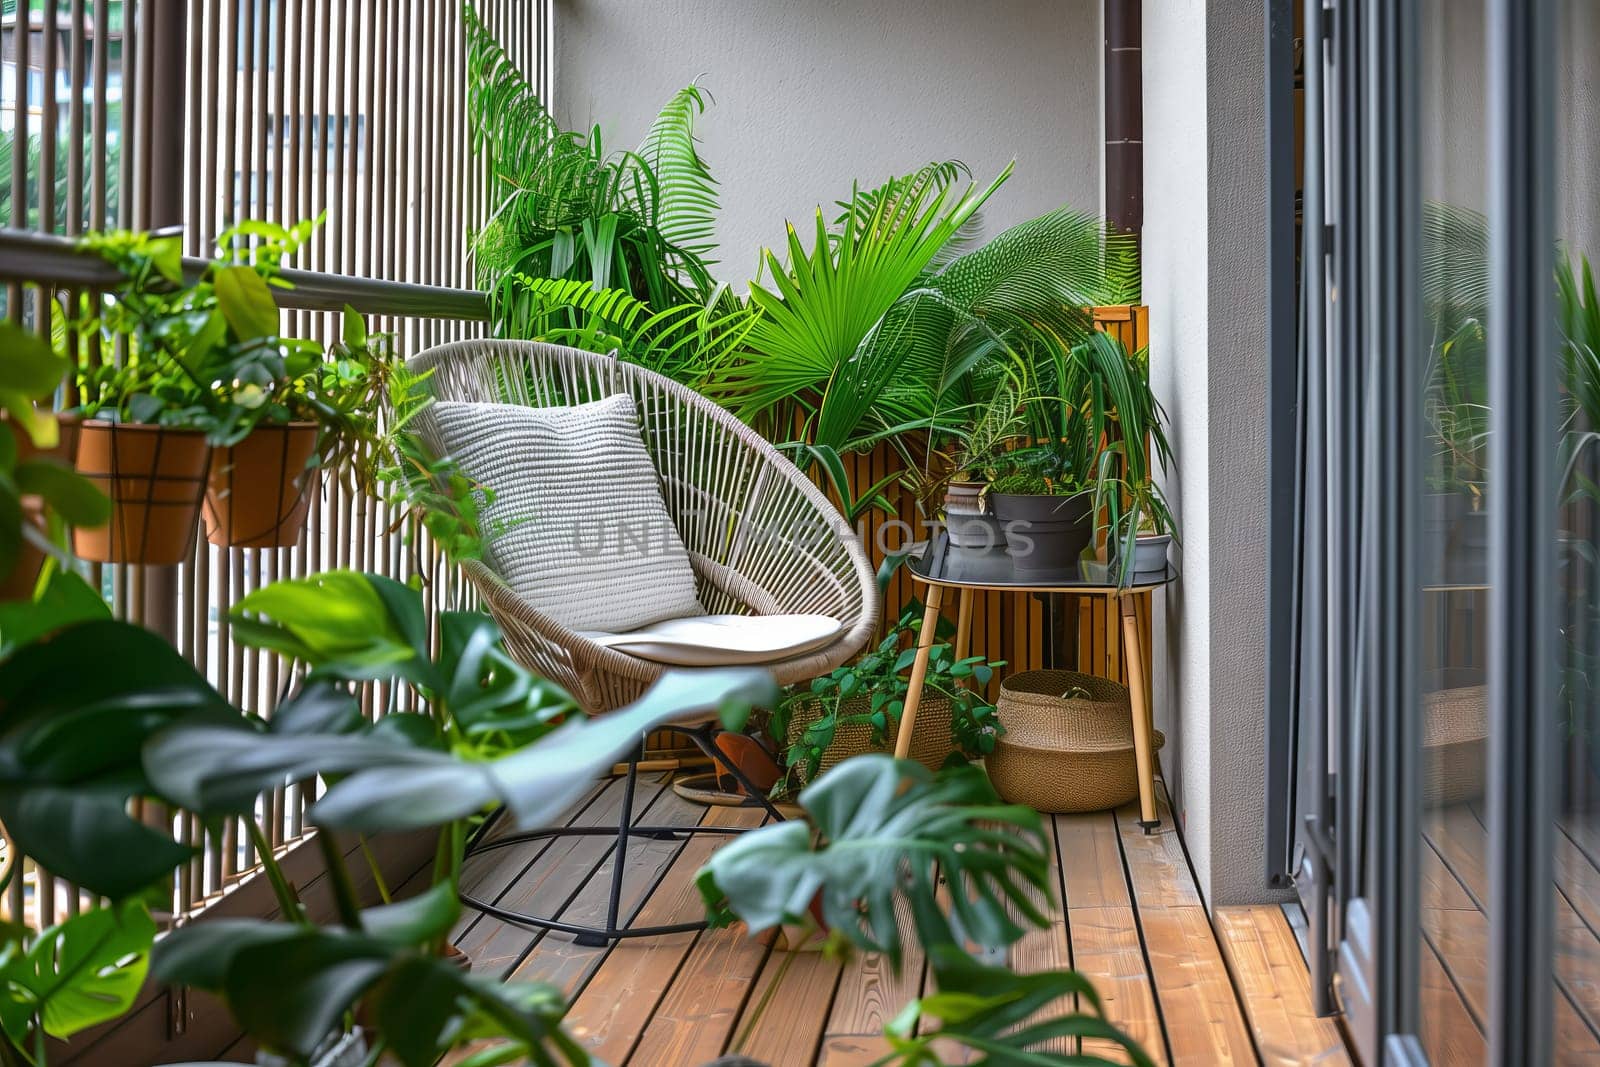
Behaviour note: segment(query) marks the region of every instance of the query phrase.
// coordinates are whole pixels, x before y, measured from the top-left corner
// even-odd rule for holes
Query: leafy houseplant
[[[1103,516],[1110,558],[1120,584],[1135,574],[1147,574],[1163,570],[1167,566],[1169,546],[1176,540],[1176,527],[1164,494],[1159,485],[1152,481],[1135,482],[1109,475],[1097,481],[1094,509],[1096,517]],[[1104,458],[1109,466],[1114,460],[1114,453],[1108,452]]]
[[[1161,409],[1150,388],[1142,353],[1130,354],[1114,336],[1096,331],[1067,348],[1048,342],[1016,363],[1023,386],[1022,409],[1026,435],[1013,450],[1003,452],[989,472],[990,499],[1019,573],[1047,576],[1071,576],[1094,534],[1096,485],[1106,478],[1120,478],[1133,486],[1149,482],[1155,463],[1165,466],[1170,458]]]
[[[79,556],[103,562],[173,563],[187,557],[203,496],[208,536],[214,543],[246,547],[281,547],[295,542],[304,523],[312,474],[359,437],[369,357],[358,317],[347,316],[346,334],[362,339],[359,347],[346,344],[331,366],[315,342],[282,337],[273,290],[285,287],[281,264],[309,237],[315,222],[285,228],[265,222],[246,222],[219,237],[219,258],[186,276],[177,236],[117,231],[90,235],[81,244],[115,266],[125,277],[102,307],[90,306],[77,345],[81,414],[86,418],[77,461],[81,471],[109,486],[118,505],[109,528],[101,534],[82,532],[74,539]],[[126,347],[121,360],[101,359],[97,352],[108,344]]]
[[[43,868],[111,901],[50,931],[0,929],[0,1062],[43,1064],[45,1036],[64,1037],[127,1010],[149,966],[158,979],[217,993],[256,1043],[306,1063],[360,1011],[372,1053],[422,1067],[459,1042],[497,1037],[503,1062],[583,1064],[589,1059],[558,1027],[566,1005],[555,988],[475,978],[440,958],[439,951],[460,910],[457,886],[463,844],[472,825],[502,806],[523,826],[546,825],[655,724],[692,710],[772,699],[770,681],[758,670],[712,671],[668,677],[632,706],[597,720],[573,715],[570,700],[508,659],[490,620],[467,612],[441,615],[437,655],[418,592],[376,576],[337,572],[265,587],[240,604],[234,626],[247,642],[295,656],[310,667],[303,684],[265,722],[236,712],[172,647],[142,628],[104,618],[104,605],[10,650],[0,665],[0,814],[11,842],[4,879],[18,876],[18,856],[28,855]],[[150,948],[156,930],[145,909],[194,850],[127,813],[129,798],[157,799],[213,820],[243,816],[282,911],[279,921],[217,920],[192,922]],[[257,795],[287,782],[314,782],[321,775],[331,784],[309,812],[333,889],[337,926],[316,926],[253,818]],[[369,835],[397,830],[432,830],[439,841],[431,886],[414,898],[361,908],[335,834]],[[348,683],[381,679],[411,688],[426,709],[366,720]],[[71,670],[93,656],[107,669]]]
[[[803,785],[841,761],[862,752],[892,749],[909,684],[907,674],[916,655],[915,636],[922,623],[922,606],[913,601],[876,647],[807,685],[789,686],[775,708],[768,727],[782,750],[789,775],[780,785],[791,790],[794,779]],[[987,663],[982,655],[956,659],[948,642],[932,646],[916,742],[927,747],[916,756],[934,769],[950,761],[973,761],[991,752],[1001,729],[993,705],[980,693],[1003,663]],[[947,729],[939,729],[947,717]]]
[[[934,774],[917,763],[873,754],[846,760],[805,789],[798,798],[808,816],[745,833],[716,853],[697,879],[714,921],[744,920],[753,934],[780,926],[810,924],[815,913],[828,928],[828,950],[841,954],[859,951],[882,952],[897,973],[903,962],[905,933],[912,932],[924,949],[936,991],[905,1006],[884,1028],[890,1051],[873,1066],[937,1067],[942,1046],[957,1045],[980,1055],[987,1064],[1110,1064],[1093,1054],[1065,1056],[1052,1049],[1065,1039],[1092,1038],[1114,1042],[1137,1067],[1149,1067],[1153,1062],[1134,1040],[1106,1021],[1099,997],[1087,979],[1067,969],[1020,975],[976,958],[967,947],[999,951],[1049,920],[1037,904],[1053,897],[1045,834],[1036,811],[999,802],[981,769],[962,765]]]

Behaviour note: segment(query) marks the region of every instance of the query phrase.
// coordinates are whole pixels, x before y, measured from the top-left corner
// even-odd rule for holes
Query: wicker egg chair
[[[435,399],[548,407],[577,405],[622,393],[634,398],[644,444],[659,475],[664,502],[688,553],[700,602],[708,614],[821,614],[838,620],[843,627],[827,646],[763,665],[781,685],[803,681],[833,670],[857,652],[877,627],[879,607],[875,573],[851,527],[812,482],[770,444],[718,405],[662,375],[608,356],[537,342],[475,339],[431,348],[407,362],[411,373],[432,372],[428,384]],[[499,625],[513,658],[567,689],[589,714],[603,714],[637,698],[671,667],[604,646],[562,625],[512,589],[494,570],[492,546],[486,561],[465,561],[461,568]],[[581,827],[503,835],[484,840],[479,849],[498,848],[537,837],[616,834],[611,904],[604,929],[582,927],[518,913],[464,896],[464,902],[507,921],[571,933],[584,945],[699,928],[704,924],[619,929],[617,915],[624,858],[629,836],[674,837],[694,832],[737,833],[737,828],[633,826],[632,811],[637,768],[630,762],[618,828]],[[688,737],[705,755],[714,756],[715,721],[704,717],[663,727]],[[417,434],[436,456],[449,452],[426,408],[413,423]],[[777,819],[782,815],[730,764],[732,775]]]

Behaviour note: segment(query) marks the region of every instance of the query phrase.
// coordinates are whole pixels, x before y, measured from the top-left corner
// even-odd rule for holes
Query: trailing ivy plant
[[[881,748],[891,745],[891,730],[899,724],[909,686],[909,673],[917,654],[916,637],[922,625],[923,607],[913,599],[892,628],[875,647],[824,676],[787,688],[769,719],[769,730],[783,750],[783,762],[802,783],[815,778],[841,727],[866,726],[872,745]],[[1004,662],[989,662],[982,655],[956,659],[947,640],[931,645],[923,694],[941,696],[951,704],[951,731],[957,750],[951,757],[968,763],[992,752],[997,737],[1003,732],[994,707],[981,692]],[[941,618],[941,637],[948,637],[953,625]],[[787,790],[793,787],[787,777],[777,788]],[[803,721],[796,738],[790,736]]]

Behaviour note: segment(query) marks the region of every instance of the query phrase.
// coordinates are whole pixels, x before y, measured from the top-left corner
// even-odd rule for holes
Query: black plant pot
[[[991,507],[1002,528],[1015,572],[1019,577],[1073,579],[1079,575],[1079,558],[1093,536],[1093,491],[1064,496],[990,494]]]

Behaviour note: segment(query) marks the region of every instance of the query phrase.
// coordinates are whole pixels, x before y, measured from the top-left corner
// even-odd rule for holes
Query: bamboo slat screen
[[[290,266],[329,274],[459,289],[473,285],[468,236],[490,213],[488,177],[468,142],[465,44],[460,0],[4,0],[0,106],[0,190],[0,221],[15,228],[73,236],[93,229],[182,227],[186,254],[210,257],[218,235],[245,218],[285,223],[322,216],[322,225]],[[277,658],[232,643],[227,615],[232,604],[265,583],[340,566],[376,571],[404,580],[419,575],[434,606],[460,598],[426,539],[405,540],[385,503],[347,492],[330,479],[313,502],[307,534],[297,548],[281,550],[217,549],[201,538],[191,562],[175,568],[103,567],[97,575],[119,615],[163,631],[238,707],[266,714],[289,678]],[[193,912],[255,866],[255,849],[245,824],[209,836],[188,816],[149,812],[146,817],[173,823],[200,851],[175,884],[173,914]],[[551,98],[552,6],[550,0],[475,0],[472,7],[549,102]],[[7,316],[44,332],[68,330],[80,295],[43,278],[11,283],[1,295]],[[454,318],[431,315],[368,316],[368,331],[389,334],[399,355],[487,331],[480,313]],[[33,869],[11,883],[3,911],[43,925],[79,910],[80,893]],[[262,797],[256,822],[266,843],[275,849],[301,836],[307,796],[292,787]],[[329,342],[339,337],[339,314],[297,308],[292,292],[282,299],[283,334]],[[392,697],[379,688],[367,697],[371,715],[387,711]],[[360,310],[362,289],[352,284],[350,302]]]
[[[1106,597],[1063,597],[1053,612],[1050,601],[1031,593],[979,593],[974,603],[970,653],[1006,663],[1008,672],[1059,666],[1126,681],[1120,643],[1120,617],[1107,611]],[[910,529],[918,540],[928,535],[912,493],[899,493],[897,515],[870,514],[858,529],[875,567],[881,565],[887,553],[904,548],[902,531]],[[1095,326],[1116,336],[1131,353],[1148,344],[1148,308],[1141,306],[1095,307]],[[844,457],[852,485],[860,490],[904,466],[892,446],[885,444],[869,452],[853,453]],[[923,594],[903,567],[891,580],[885,596],[884,629],[891,627],[905,606]],[[1135,599],[1145,652],[1145,678],[1151,677],[1151,593],[1142,593]],[[954,624],[958,598],[949,597],[943,613]],[[998,696],[998,679],[991,684],[991,696]]]

